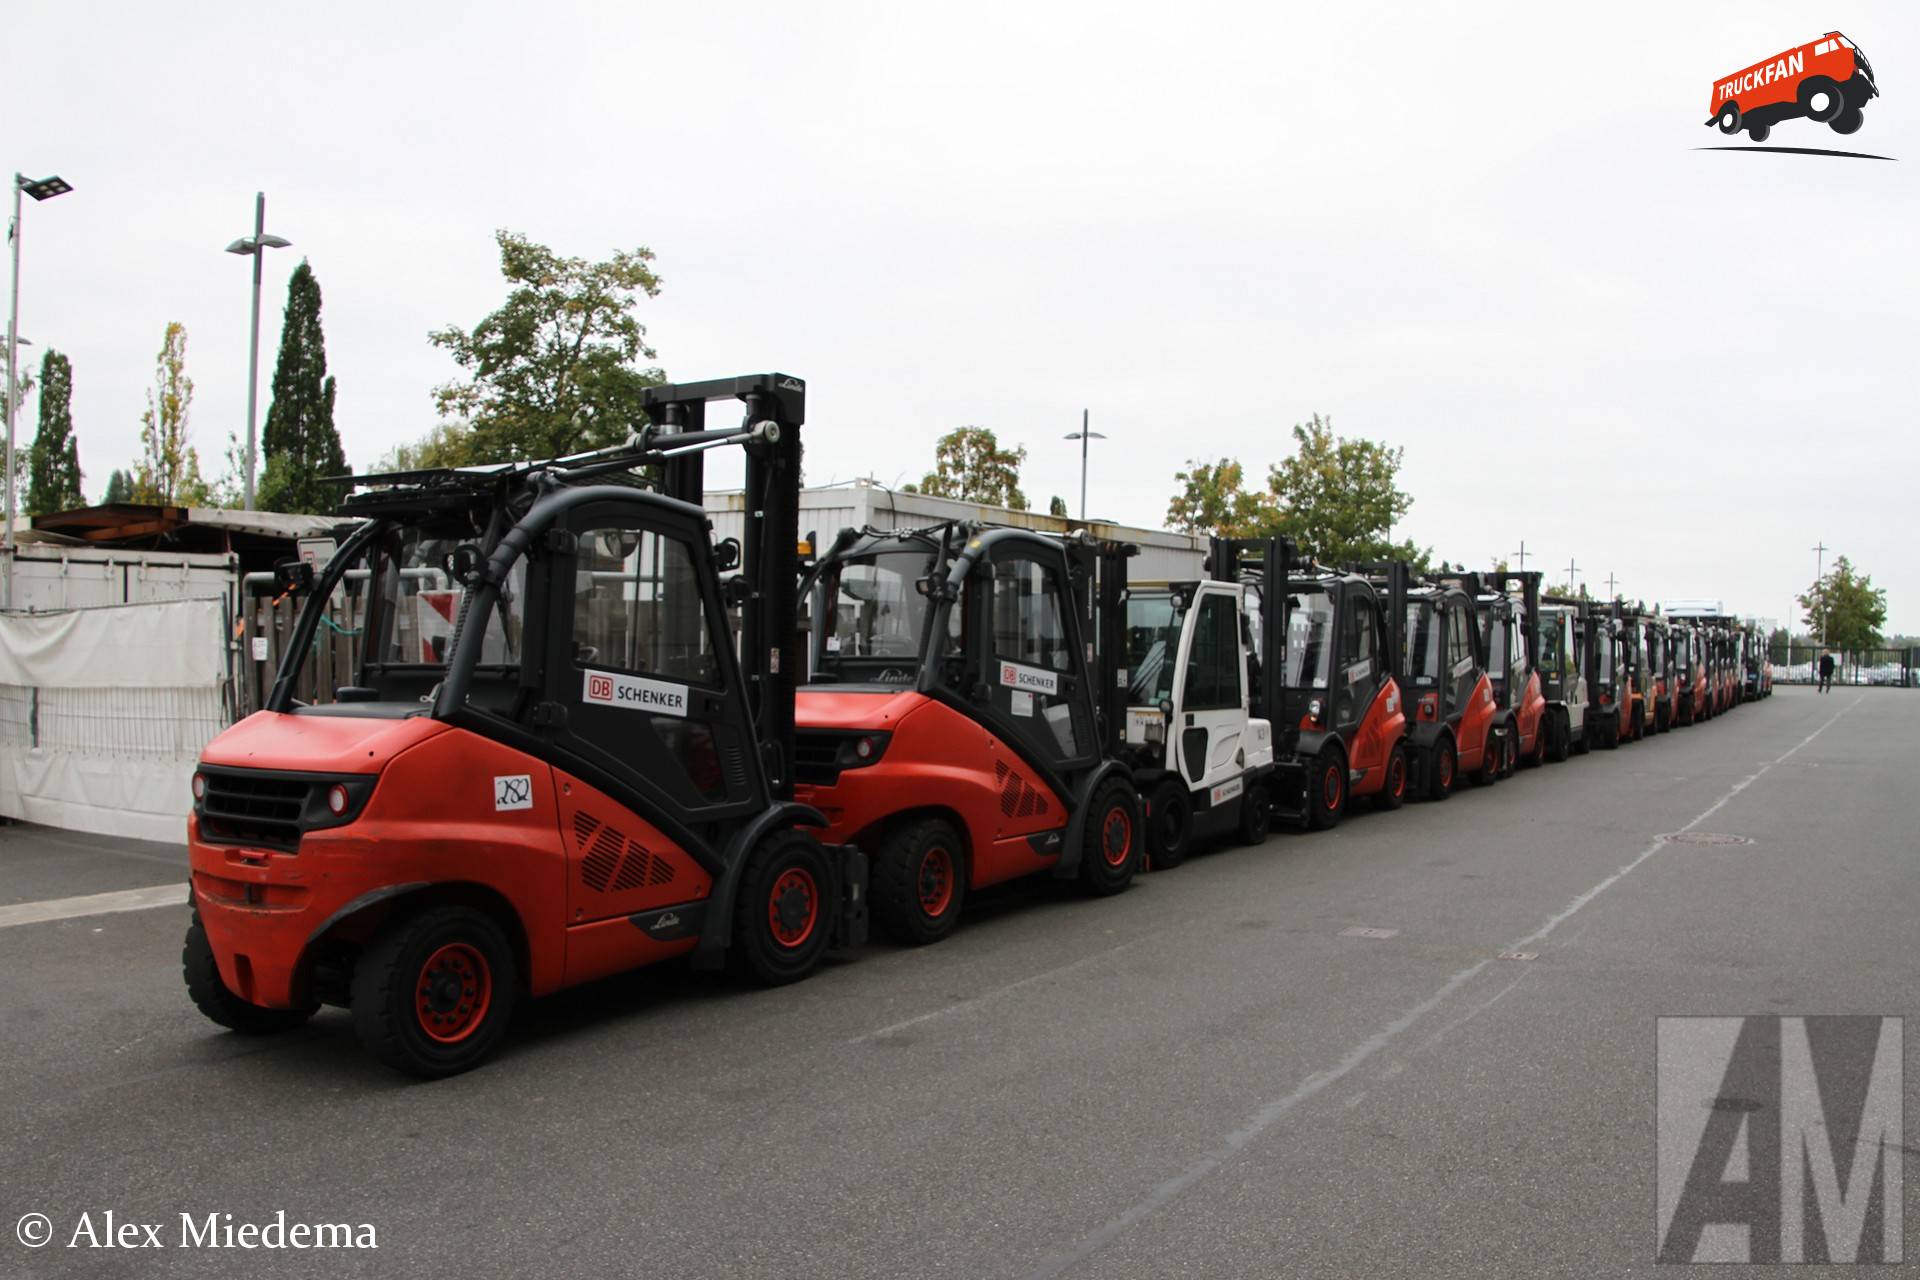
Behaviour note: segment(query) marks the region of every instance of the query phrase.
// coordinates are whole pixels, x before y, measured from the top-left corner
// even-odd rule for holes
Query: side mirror
[[[314,570],[311,562],[295,557],[289,557],[276,562],[274,569],[275,585],[279,594],[297,597],[312,592],[315,580]]]
[[[737,568],[741,562],[742,550],[739,540],[728,536],[713,545],[713,558],[716,571],[723,573]]]
[[[1158,708],[1165,719],[1170,723],[1173,717],[1174,709],[1174,704],[1170,698],[1162,698],[1158,704]]]
[[[451,578],[464,588],[471,589],[479,580],[485,560],[482,548],[474,542],[460,543],[446,558],[444,567]]]
[[[934,595],[933,582],[931,576],[923,576],[915,580],[915,590],[919,596],[930,598]]]
[[[751,587],[744,577],[735,575],[722,583],[722,594],[724,602],[729,608],[739,608],[744,606],[752,595]]]

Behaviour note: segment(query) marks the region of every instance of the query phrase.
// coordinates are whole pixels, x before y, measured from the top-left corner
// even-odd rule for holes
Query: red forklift
[[[1538,764],[1547,760],[1548,734],[1544,729],[1547,704],[1538,670],[1540,597],[1541,572],[1513,570],[1473,582],[1476,608],[1480,618],[1481,644],[1496,706],[1496,728],[1504,742],[1501,775],[1510,777],[1520,762]]]
[[[1669,617],[1669,629],[1674,655],[1675,705],[1675,724],[1685,726],[1697,724],[1711,715],[1710,683],[1704,629],[1698,620],[1690,617]]]
[[[964,522],[908,531],[845,530],[809,574],[811,664],[796,704],[797,798],[825,814],[828,836],[872,852],[872,918],[886,934],[906,944],[932,943],[952,933],[969,892],[1031,874],[1072,881],[1093,897],[1122,892],[1142,865],[1142,813],[1131,772],[1117,752],[1117,726],[1126,714],[1127,682],[1099,677],[1095,653],[1123,653],[1127,559],[1133,546]]]
[[[1473,596],[1456,580],[1415,583],[1407,563],[1394,561],[1368,567],[1367,577],[1384,596],[1399,686],[1412,709],[1406,740],[1415,793],[1440,801],[1451,795],[1462,772],[1484,786],[1500,778],[1511,730],[1498,727],[1491,682],[1485,666]]]
[[[1590,656],[1588,665],[1590,697],[1588,727],[1590,745],[1615,750],[1623,741],[1631,741],[1639,724],[1633,670],[1633,650],[1629,626],[1622,620],[1619,604],[1599,605],[1591,611],[1588,641]]]
[[[1642,616],[1643,652],[1647,669],[1651,701],[1646,723],[1650,731],[1665,734],[1672,728],[1678,700],[1678,693],[1673,638],[1668,621],[1657,613]]]
[[[275,572],[304,603],[264,709],[217,736],[201,755],[188,827],[194,912],[182,956],[187,989],[206,1017],[240,1033],[285,1031],[326,1003],[348,1007],[361,1042],[386,1064],[428,1078],[470,1069],[498,1044],[517,1001],[680,956],[777,985],[808,976],[830,947],[864,939],[865,860],[857,849],[816,838],[826,819],[793,799],[796,531],[805,387],[797,378],[772,374],[649,389],[646,425],[622,446],[552,461],[353,477],[336,549],[323,568],[288,560]],[[744,541],[714,543],[701,505],[703,453],[721,445],[743,449],[749,514]],[[308,703],[294,696],[320,630],[350,595],[359,626],[355,681]],[[738,429],[705,427],[713,401],[744,403]],[[738,646],[724,623],[729,605],[741,610]],[[451,633],[432,624],[451,594]]]
[[[1213,540],[1207,565],[1215,576],[1248,583],[1260,606],[1249,611],[1259,657],[1260,714],[1273,725],[1275,768],[1273,790],[1276,812],[1316,831],[1337,825],[1353,799],[1369,799],[1377,809],[1401,807],[1412,786],[1406,715],[1393,661],[1392,634],[1380,589],[1364,575],[1325,568],[1297,558],[1287,539]]]

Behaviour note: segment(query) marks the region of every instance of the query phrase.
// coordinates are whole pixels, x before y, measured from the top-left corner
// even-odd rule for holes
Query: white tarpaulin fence
[[[193,770],[201,748],[226,725],[225,602],[209,599],[0,616],[0,814],[69,829],[170,841],[183,839]]]

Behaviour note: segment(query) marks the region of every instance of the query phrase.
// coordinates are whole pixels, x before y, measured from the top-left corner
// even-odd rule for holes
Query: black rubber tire
[[[1670,732],[1672,728],[1671,708],[1667,702],[1663,701],[1656,709],[1656,732],[1662,734]]]
[[[1426,793],[1428,798],[1435,801],[1444,801],[1454,792],[1458,782],[1458,756],[1457,745],[1451,736],[1443,734],[1432,748],[1426,780]]]
[[[1111,896],[1126,890],[1141,864],[1144,844],[1139,800],[1130,783],[1120,778],[1109,778],[1093,792],[1087,808],[1077,880],[1082,892],[1093,897]]]
[[[298,1008],[280,1009],[255,1005],[241,998],[225,986],[221,978],[203,925],[195,909],[183,944],[182,963],[183,978],[192,1002],[209,1020],[226,1029],[245,1035],[270,1035],[292,1030],[306,1023],[318,1008],[317,1004]]]
[[[1764,143],[1770,135],[1771,127],[1768,123],[1752,122],[1744,126],[1752,142],[1756,144]]]
[[[812,974],[831,947],[840,909],[839,880],[825,851],[814,837],[799,829],[789,828],[764,837],[750,854],[742,871],[733,905],[733,929],[728,963],[738,975],[761,985],[777,986],[799,981]],[[791,871],[812,880],[811,925],[798,943],[789,946],[775,938],[771,921],[776,888]],[[799,900],[806,900],[804,892],[791,886],[780,895],[800,909]]]
[[[1479,767],[1468,776],[1473,785],[1481,787],[1490,787],[1500,779],[1500,744],[1502,739],[1490,725],[1483,749],[1481,763]]]
[[[1840,135],[1850,135],[1859,131],[1864,122],[1864,113],[1858,106],[1848,106],[1828,122],[1829,128]]]
[[[952,824],[940,818],[929,818],[896,827],[881,843],[874,856],[871,868],[870,907],[874,924],[892,940],[906,945],[925,945],[942,940],[956,929],[964,905],[967,883],[966,845]],[[938,914],[929,913],[930,898],[939,909]],[[941,888],[945,889],[944,904],[939,902]]]
[[[1373,807],[1379,811],[1390,811],[1403,807],[1410,789],[1411,769],[1405,742],[1401,741],[1395,744],[1389,754],[1382,789],[1372,797]]]
[[[475,908],[451,905],[431,908],[392,922],[363,950],[355,966],[352,987],[352,1019],[361,1044],[378,1060],[400,1071],[426,1080],[446,1077],[474,1068],[495,1048],[507,1028],[519,990],[519,977],[512,947],[503,931],[490,916]],[[485,959],[488,994],[485,1010],[473,1030],[453,1045],[440,1043],[427,1033],[421,1021],[415,987],[428,977],[427,964],[449,946],[468,947]],[[471,998],[474,989],[468,987],[462,998]]]
[[[1723,135],[1732,136],[1741,130],[1741,112],[1737,102],[1729,102],[1720,109],[1716,119],[1718,127]]]
[[[1621,733],[1617,708],[1609,713],[1602,731],[1602,745],[1605,750],[1616,750],[1621,744]]]
[[[1810,119],[1818,123],[1827,123],[1842,112],[1846,105],[1845,97],[1839,85],[1827,76],[1814,76],[1803,81],[1797,91],[1797,103]],[[1824,107],[1817,109],[1811,105],[1814,97],[1821,94],[1826,95],[1827,101]]]
[[[1555,763],[1563,763],[1569,758],[1570,734],[1566,715],[1561,709],[1553,708],[1545,714],[1542,731],[1547,737],[1546,760]]]
[[[1272,829],[1271,795],[1267,782],[1259,781],[1248,785],[1242,797],[1240,815],[1236,834],[1241,845],[1256,847],[1265,843]]]
[[[1171,777],[1163,780],[1153,788],[1147,799],[1146,828],[1149,863],[1152,870],[1171,870],[1186,861],[1191,846],[1193,805],[1192,797],[1181,778]]]
[[[1334,747],[1324,747],[1316,757],[1308,776],[1306,822],[1308,830],[1326,830],[1337,826],[1345,814],[1348,798],[1349,782],[1346,762],[1343,755]]]

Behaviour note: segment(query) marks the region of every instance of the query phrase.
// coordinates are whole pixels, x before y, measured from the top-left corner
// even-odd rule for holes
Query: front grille
[[[308,780],[290,779],[246,771],[224,771],[202,768],[207,788],[199,806],[201,832],[205,838],[219,842],[251,844],[286,850],[298,848],[304,815],[315,784]]]
[[[815,732],[798,731],[795,740],[795,782],[802,784],[820,786],[831,786],[837,783],[839,775],[839,750],[845,739],[839,735]]]

